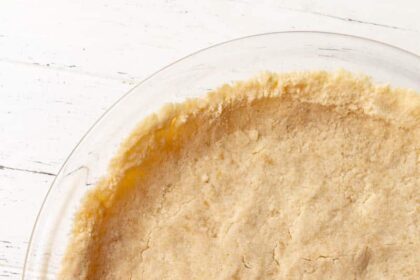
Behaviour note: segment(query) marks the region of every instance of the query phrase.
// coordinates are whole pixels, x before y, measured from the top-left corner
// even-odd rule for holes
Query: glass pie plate
[[[388,83],[395,87],[410,88],[420,92],[420,57],[398,48],[379,42],[347,35],[318,32],[279,32],[258,35],[242,38],[219,44],[202,50],[175,62],[155,73],[135,87],[114,104],[95,124],[82,139],[66,161],[49,190],[38,216],[30,240],[23,273],[23,279],[56,279],[70,234],[74,215],[84,194],[95,186],[95,182],[104,175],[109,161],[116,152],[120,144],[136,125],[146,116],[156,111],[166,103],[183,101],[188,98],[205,95],[208,91],[226,83],[249,78],[263,71],[284,72],[314,70],[332,70],[345,69],[352,72],[368,74],[376,83]]]

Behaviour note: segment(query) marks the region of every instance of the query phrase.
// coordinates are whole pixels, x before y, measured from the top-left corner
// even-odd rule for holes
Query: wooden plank
[[[88,77],[75,73],[64,71],[58,71],[42,67],[10,63],[0,63],[0,136],[1,140],[0,151],[0,166],[11,169],[16,169],[55,174],[64,160],[80,139],[101,114],[133,85],[124,81],[110,80],[94,77]]]
[[[4,169],[0,168],[0,266],[0,279],[20,279],[21,274],[28,243],[38,211],[49,187],[54,177],[49,175],[15,170]]]
[[[274,31],[295,30],[320,30],[358,35],[382,41],[420,53],[420,24],[414,7],[419,4],[413,0],[404,0],[398,3],[398,8],[394,9],[395,1],[381,1],[380,9],[376,1],[282,1],[195,1],[191,0],[173,1],[144,1],[130,0],[122,2],[118,0],[110,0],[105,3],[93,1],[63,1],[45,0],[43,5],[32,1],[13,1],[9,9],[0,9],[0,60],[30,63],[75,71],[104,78],[140,80],[169,63],[192,52],[219,42],[247,35]]]

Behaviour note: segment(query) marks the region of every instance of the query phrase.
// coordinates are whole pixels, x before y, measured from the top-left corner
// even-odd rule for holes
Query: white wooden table
[[[420,2],[416,0],[304,1],[270,1],[232,0],[228,1],[162,0],[108,0],[100,1],[68,0],[21,1],[16,0],[0,0],[0,279],[19,279],[29,238],[35,218],[46,192],[64,160],[82,136],[99,116],[116,100],[134,85],[150,74],[171,62],[192,52],[219,42],[247,35],[274,31],[295,30],[319,30],[346,33],[379,40],[420,54]]]

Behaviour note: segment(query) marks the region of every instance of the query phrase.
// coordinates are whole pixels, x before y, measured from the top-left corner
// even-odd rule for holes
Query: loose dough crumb
[[[60,279],[345,279],[420,279],[420,229],[418,224],[420,207],[420,97],[414,92],[372,84],[368,78],[347,73],[310,72],[285,74],[265,74],[253,80],[223,86],[202,99],[189,100],[182,104],[168,105],[157,115],[147,118],[129,138],[111,165],[109,174],[85,199],[76,219],[71,241],[62,265]]]

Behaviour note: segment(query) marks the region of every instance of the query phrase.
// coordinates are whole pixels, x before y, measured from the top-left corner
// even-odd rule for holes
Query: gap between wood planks
[[[9,167],[2,165],[0,165],[0,170],[5,169],[5,170],[9,170],[25,172],[33,173],[37,174],[41,174],[51,176],[57,176],[57,174],[52,173],[48,172],[32,170],[19,168]]]
[[[298,12],[321,16],[325,17],[342,21],[358,23],[362,24],[371,25],[384,28],[399,30],[405,31],[409,31],[413,32],[418,33],[418,31],[413,29],[409,29],[397,26],[391,25],[383,24],[372,22],[355,19],[348,17],[342,17],[328,14],[315,11],[311,11],[281,7],[283,9],[290,11]]]

